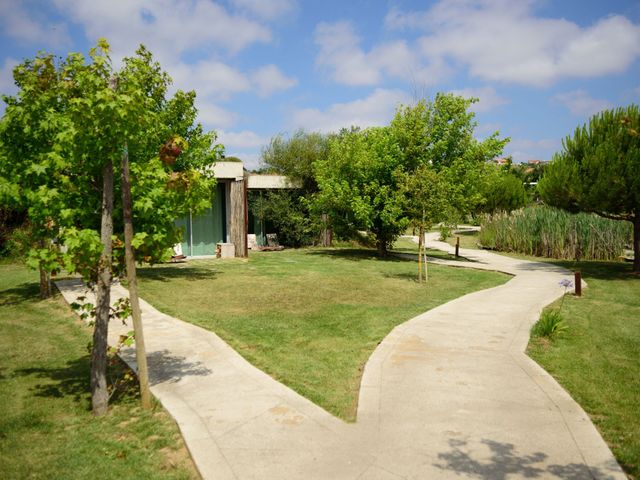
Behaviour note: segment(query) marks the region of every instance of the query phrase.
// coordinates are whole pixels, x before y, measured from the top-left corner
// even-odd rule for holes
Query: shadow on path
[[[525,478],[559,478],[565,480],[581,480],[588,479],[611,480],[615,478],[598,468],[589,468],[583,464],[572,463],[563,465],[539,465],[547,459],[547,454],[540,452],[529,454],[519,454],[513,444],[500,442],[488,439],[484,439],[480,442],[490,450],[490,458],[482,460],[477,459],[470,453],[466,441],[458,440],[450,440],[449,444],[452,450],[438,454],[439,463],[434,463],[435,467],[445,471],[451,471],[458,475],[463,474],[485,480],[505,480],[513,475]]]
[[[153,352],[147,355],[149,370],[149,377],[151,385],[167,382],[168,383],[174,383],[179,381],[183,378],[191,376],[206,376],[213,372],[200,362],[195,362],[189,361],[184,357],[171,355],[168,350],[162,350]]]

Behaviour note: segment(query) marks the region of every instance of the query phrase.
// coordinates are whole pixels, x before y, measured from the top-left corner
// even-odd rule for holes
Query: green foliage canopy
[[[634,271],[640,272],[640,111],[637,104],[605,111],[592,116],[588,124],[577,128],[573,135],[564,138],[562,151],[556,154],[537,187],[545,203],[571,211],[581,211],[592,212],[607,218],[630,221],[634,226]]]
[[[481,142],[472,136],[476,125],[473,113],[468,110],[474,101],[450,94],[438,94],[432,102],[422,100],[413,105],[399,107],[389,127],[344,130],[337,136],[330,139],[328,158],[315,164],[319,191],[318,199],[327,210],[333,212],[334,222],[341,220],[353,229],[368,230],[375,234],[379,253],[384,256],[389,245],[406,227],[409,222],[427,225],[446,219],[453,220],[471,212],[483,198],[479,186],[486,162],[499,154],[508,140],[500,139],[497,132]]]
[[[125,145],[129,152],[133,182],[134,218],[137,232],[134,243],[140,259],[156,262],[179,237],[172,220],[187,210],[197,211],[209,205],[215,181],[208,167],[222,154],[222,147],[214,144],[216,134],[203,132],[202,127],[196,124],[195,93],[178,91],[170,100],[166,96],[170,78],[142,45],[133,57],[125,58],[120,72],[113,69],[108,53],[108,44],[102,40],[90,52],[88,61],[81,53],[71,53],[64,61],[44,53],[17,66],[13,74],[19,90],[16,96],[2,98],[8,105],[0,124],[0,203],[26,207],[32,232],[29,254],[30,265],[52,272],[64,267],[92,279],[101,249],[99,235],[102,178],[102,168],[107,160],[118,166]],[[181,138],[186,148],[173,165],[163,164],[159,157],[160,146],[171,138]],[[121,257],[121,230],[116,230],[116,259]],[[120,225],[119,195],[114,195],[117,202],[115,224]],[[66,254],[57,247],[63,244],[67,247]]]

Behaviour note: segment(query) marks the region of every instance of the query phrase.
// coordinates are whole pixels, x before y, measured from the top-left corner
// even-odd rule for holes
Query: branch
[[[618,215],[605,213],[603,212],[592,210],[591,212],[596,214],[602,217],[614,220],[620,220],[633,221],[635,215],[631,214]]]

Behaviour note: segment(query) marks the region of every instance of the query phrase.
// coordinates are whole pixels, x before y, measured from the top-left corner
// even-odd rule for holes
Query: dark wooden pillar
[[[230,182],[230,234],[230,241],[235,245],[235,257],[246,257],[247,247],[246,213],[245,190],[245,180],[241,179]]]

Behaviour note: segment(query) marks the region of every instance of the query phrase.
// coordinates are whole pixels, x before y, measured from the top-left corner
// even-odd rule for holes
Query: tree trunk
[[[384,238],[380,238],[377,234],[376,243],[378,257],[386,257],[388,252],[387,251],[387,242]]]
[[[329,226],[328,214],[322,214],[321,216],[322,228],[320,238],[320,246],[325,247],[330,247],[332,244],[332,230]]]
[[[147,361],[137,284],[137,277],[135,259],[132,243],[134,234],[132,215],[132,204],[128,152],[126,146],[122,158],[122,190],[123,212],[126,268],[135,339],[136,355],[142,407],[146,409],[151,408]]]
[[[634,227],[633,240],[634,259],[633,266],[633,271],[636,273],[640,273],[640,212],[635,214],[633,223]]]
[[[424,238],[422,234],[422,228],[419,229],[420,235],[419,233],[418,250],[418,266],[419,276],[418,274],[419,283],[422,283],[422,258],[423,246]]]
[[[235,257],[247,257],[247,239],[246,222],[245,199],[245,179],[230,181],[230,214],[231,216],[229,224],[230,228],[230,240],[235,246]]]
[[[51,289],[50,272],[47,272],[40,264],[39,268],[40,284],[39,283],[40,293],[40,298],[45,299],[51,297]],[[47,241],[41,239],[39,242],[39,247],[44,249],[47,244]]]
[[[50,273],[41,267],[39,268],[40,280],[40,298],[45,299],[51,297],[51,288]]]
[[[103,169],[103,189],[101,213],[101,240],[103,248],[98,267],[98,272],[96,298],[96,312],[91,360],[91,385],[93,414],[97,416],[103,415],[107,412],[109,395],[108,391],[106,374],[107,370],[107,346],[108,325],[110,309],[111,267],[112,257],[113,209],[113,186],[114,180],[113,165],[110,159]]]

